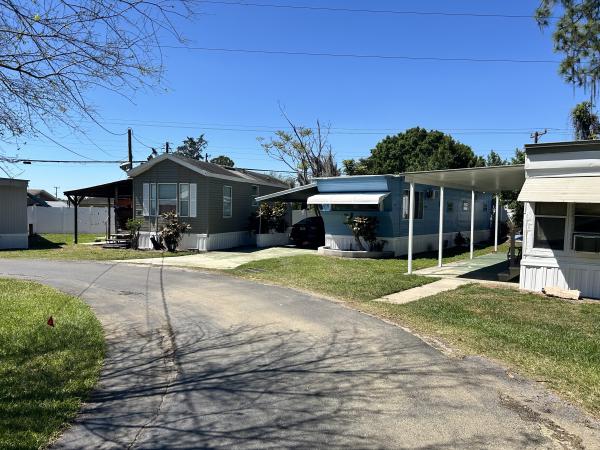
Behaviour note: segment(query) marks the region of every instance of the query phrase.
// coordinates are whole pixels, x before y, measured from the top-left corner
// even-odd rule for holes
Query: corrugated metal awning
[[[518,201],[541,202],[591,203],[600,203],[600,177],[537,177],[527,179],[518,197]]]
[[[344,193],[322,194],[315,195],[308,198],[307,204],[326,204],[363,205],[378,205],[386,197],[391,193],[386,192],[384,193]]]

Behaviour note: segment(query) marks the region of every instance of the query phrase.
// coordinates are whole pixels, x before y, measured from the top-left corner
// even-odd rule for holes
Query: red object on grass
[[[50,316],[47,322],[47,325],[51,327],[52,327],[56,326],[54,325],[54,321],[52,316]]]

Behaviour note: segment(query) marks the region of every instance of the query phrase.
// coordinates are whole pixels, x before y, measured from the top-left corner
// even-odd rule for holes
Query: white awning
[[[554,202],[577,203],[600,203],[600,177],[539,177],[527,179],[518,197],[518,201],[539,202]]]
[[[307,201],[308,205],[315,204],[317,205],[326,204],[359,205],[378,205],[386,197],[391,193],[387,192],[385,193],[346,193],[324,194],[320,194],[309,197]]]

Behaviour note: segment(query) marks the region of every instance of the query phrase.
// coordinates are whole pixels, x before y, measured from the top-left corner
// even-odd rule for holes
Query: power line
[[[423,56],[394,55],[374,54],[339,53],[296,51],[270,50],[262,49],[251,49],[216,47],[178,46],[171,46],[165,45],[161,48],[179,49],[201,51],[227,53],[264,54],[273,55],[302,56],[343,58],[360,59],[394,60],[419,61],[448,62],[483,63],[504,63],[527,64],[557,64],[561,61],[555,60],[532,59],[494,58],[449,57]]]
[[[314,6],[295,4],[297,5],[287,5],[268,3],[254,3],[225,1],[209,0],[199,0],[200,3],[220,5],[283,9],[331,12],[358,13],[376,14],[409,15],[434,16],[464,17],[485,18],[525,19],[533,19],[534,15],[524,15],[493,13],[456,12],[434,11],[396,10],[372,9],[360,9],[337,7]],[[556,19],[556,17],[550,17],[550,19]]]

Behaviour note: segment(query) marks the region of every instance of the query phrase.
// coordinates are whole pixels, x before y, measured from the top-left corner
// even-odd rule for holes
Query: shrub
[[[143,219],[129,218],[126,223],[126,228],[129,232],[130,235],[131,247],[136,250],[139,248],[139,242],[140,230],[144,223]]]
[[[351,214],[346,216],[346,219],[344,223],[349,227],[354,237],[358,247],[361,250],[365,250],[361,240],[361,238],[369,245],[369,249],[373,249],[377,241],[376,232],[378,223],[378,219],[376,217],[368,216],[355,216]]]
[[[183,234],[188,232],[191,228],[189,224],[180,221],[177,215],[173,212],[168,212],[161,215],[165,223],[162,226],[159,232],[159,236],[169,252],[175,252],[183,237]]]
[[[266,203],[261,203],[256,214],[261,224],[261,232],[270,232],[274,231],[279,232],[284,232],[287,226],[285,218],[287,211],[287,204],[283,202],[276,202],[272,204]]]

